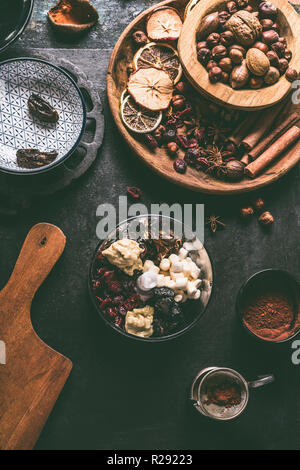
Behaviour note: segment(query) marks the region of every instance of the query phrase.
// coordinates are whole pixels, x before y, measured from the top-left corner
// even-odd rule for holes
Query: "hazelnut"
[[[196,48],[197,48],[197,52],[198,51],[203,48],[208,48],[207,42],[205,41],[202,41],[198,42]]]
[[[286,48],[287,46],[287,42],[285,38],[283,37],[279,37],[278,42],[282,42],[285,46]]]
[[[270,212],[266,211],[261,214],[258,220],[259,220],[259,223],[265,226],[272,224],[274,222],[274,218]]]
[[[234,34],[230,31],[225,31],[221,34],[220,39],[221,44],[225,46],[226,47],[230,45],[234,42]]]
[[[209,79],[211,82],[212,83],[216,83],[221,80],[222,74],[222,69],[219,67],[213,67],[209,72]]]
[[[271,29],[275,30],[278,34],[280,31],[280,25],[279,27],[278,23],[273,23],[272,27]]]
[[[289,67],[289,63],[288,62],[285,58],[281,58],[279,61],[279,70],[281,74],[284,74],[288,68]]]
[[[277,54],[273,50],[268,52],[266,54],[270,62],[270,65],[274,67],[279,68],[279,59]]]
[[[183,93],[183,94],[188,92],[189,88],[189,86],[184,81],[180,81],[176,84],[175,88],[177,92],[182,93]]]
[[[211,58],[211,51],[207,48],[203,48],[199,50],[198,49],[197,57],[198,55],[198,59],[204,66]]]
[[[279,36],[277,32],[273,30],[270,30],[262,32],[262,38],[263,42],[269,45],[274,44],[272,43],[278,42]]]
[[[266,54],[267,54],[268,50],[269,52],[269,47],[264,43],[260,41],[258,41],[251,47],[256,48],[260,50]]]
[[[254,205],[257,210],[261,210],[264,206],[264,200],[260,197],[258,198],[254,201]]]
[[[220,81],[225,84],[229,82],[229,74],[226,72],[222,71],[222,72],[221,76]]]
[[[224,57],[226,57],[227,53],[227,49],[222,45],[218,45],[212,49],[212,55],[213,59],[219,60]]]
[[[173,107],[176,109],[182,109],[184,107],[185,103],[185,97],[182,95],[177,94],[179,95],[174,95],[171,102]]]
[[[265,1],[260,3],[258,9],[260,18],[265,18],[275,20],[277,15],[278,10],[277,8],[272,2],[268,1]]]
[[[169,142],[167,145],[168,153],[173,156],[176,155],[179,147],[178,146],[175,142]]]
[[[206,41],[209,48],[212,48],[218,45],[220,41],[220,34],[219,34],[215,32],[213,33],[212,33],[207,37]]]
[[[202,20],[198,29],[198,31],[197,35],[200,40],[202,40],[212,33],[213,32],[217,31],[219,26],[219,16],[218,12],[214,12],[205,16]]]
[[[276,52],[279,58],[283,57],[285,52],[285,47],[283,43],[279,42],[276,42],[271,45],[271,49],[275,52]]]
[[[218,65],[218,63],[216,61],[212,60],[211,60],[207,63],[206,68],[208,72],[211,68],[219,66]]]
[[[229,1],[228,3],[227,1],[226,7],[228,11],[231,15],[237,12],[238,11],[238,7],[235,1]]]
[[[259,77],[252,77],[249,82],[250,88],[255,89],[263,88],[262,87],[264,83],[264,82],[263,78]]]
[[[271,85],[275,84],[279,79],[280,78],[280,74],[278,69],[274,67],[270,66],[269,70],[264,77],[264,80],[266,84]]]
[[[292,57],[292,53],[291,50],[287,49],[286,49],[284,54],[284,58],[289,62],[290,61]]]
[[[143,31],[136,31],[132,36],[133,40],[135,44],[140,46],[144,45],[148,42],[148,38],[147,37]]]
[[[262,19],[260,22],[262,26],[263,31],[267,31],[271,29],[272,29],[273,23],[274,22],[270,19]]]
[[[237,44],[232,44],[234,45],[229,46],[229,53],[232,49],[236,49],[240,51],[241,52],[242,52],[244,58],[246,55],[246,49],[244,47]]]
[[[226,58],[222,58],[219,63],[219,67],[223,70],[222,71],[229,73],[227,72],[231,72],[232,68],[232,62],[230,58],[228,57],[224,57]]]
[[[246,218],[248,218],[254,215],[254,211],[252,207],[250,206],[246,207],[245,207],[240,210],[240,213],[241,217]]]
[[[294,69],[289,67],[286,72],[285,75],[288,81],[292,82],[298,79],[299,75],[299,73]]]
[[[241,64],[243,60],[243,53],[239,50],[234,48],[230,50],[229,55],[230,58],[234,64]]]

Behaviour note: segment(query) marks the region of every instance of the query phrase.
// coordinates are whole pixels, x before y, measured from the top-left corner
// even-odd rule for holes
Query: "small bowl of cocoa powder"
[[[266,269],[255,274],[242,286],[238,294],[236,304],[237,312],[246,331],[259,340],[275,343],[279,343],[291,340],[299,333],[300,327],[300,285],[292,275],[285,271],[278,269]]]

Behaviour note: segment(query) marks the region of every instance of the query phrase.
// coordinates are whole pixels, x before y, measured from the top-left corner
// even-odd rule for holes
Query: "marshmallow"
[[[174,272],[182,272],[183,268],[183,263],[180,261],[173,261],[170,270]]]
[[[185,248],[188,252],[191,251],[195,250],[193,242],[186,242],[183,244],[183,248]]]
[[[196,300],[198,300],[199,299],[201,294],[200,290],[197,289],[194,295],[193,294],[193,299]]]
[[[198,267],[194,267],[196,268],[193,268],[190,272],[191,277],[195,279],[198,279],[200,272],[201,272],[199,268]]]
[[[170,260],[167,258],[165,258],[161,260],[160,265],[160,269],[163,271],[168,271],[170,268],[170,264],[171,266]]]
[[[170,272],[170,275],[171,279],[175,280],[176,282],[176,279],[180,278],[184,278],[185,276],[183,272],[178,273]]]
[[[187,278],[183,277],[181,278],[177,278],[175,281],[175,288],[178,289],[186,289],[188,281]]]
[[[146,293],[150,291],[157,286],[157,274],[151,271],[148,271],[144,273],[137,279],[137,286],[141,291]]]
[[[170,279],[170,280],[165,281],[165,286],[173,290],[175,289],[175,281],[174,281]]]
[[[178,261],[179,258],[178,257],[176,254],[171,254],[169,257],[170,262],[172,263],[176,261]]]
[[[189,281],[187,284],[187,290],[186,288],[188,296],[191,297],[193,296],[197,289],[194,282],[193,281]]]
[[[165,276],[161,274],[158,274],[157,277],[157,287],[163,287],[165,283]]]
[[[179,258],[182,260],[186,258],[188,254],[188,251],[184,248],[183,247],[181,248],[180,249],[178,253]]]
[[[179,294],[177,294],[174,298],[175,302],[179,302],[178,303],[182,301],[183,299],[183,295]]]
[[[201,242],[198,238],[196,238],[193,243],[194,249],[199,250],[201,250],[203,248],[203,244]]]
[[[154,265],[154,266],[151,267],[148,271],[152,272],[156,274],[159,274],[160,270],[159,267],[158,267]]]

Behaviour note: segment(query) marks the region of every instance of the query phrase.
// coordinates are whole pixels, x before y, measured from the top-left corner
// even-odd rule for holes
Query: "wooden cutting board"
[[[0,341],[4,342],[6,355],[5,364],[0,364],[0,450],[25,450],[33,448],[48,417],[72,369],[72,362],[48,346],[38,337],[33,328],[30,317],[31,303],[36,292],[46,278],[64,250],[66,239],[62,231],[53,225],[42,223],[34,226],[30,231],[25,241],[13,272],[7,284],[0,293]]]

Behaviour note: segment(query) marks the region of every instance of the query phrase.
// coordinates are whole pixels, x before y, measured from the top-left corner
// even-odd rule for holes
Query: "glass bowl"
[[[96,310],[105,323],[117,332],[125,337],[145,342],[159,342],[173,339],[189,331],[199,320],[203,315],[209,303],[212,294],[213,280],[213,267],[209,255],[201,242],[199,248],[189,252],[189,256],[196,261],[200,271],[199,278],[201,281],[199,288],[201,292],[199,300],[189,300],[182,304],[189,316],[190,313],[189,305],[194,301],[195,313],[193,307],[193,313],[179,329],[171,333],[160,336],[152,336],[145,338],[128,333],[123,327],[118,326],[111,321],[108,315],[100,308],[100,304],[97,298],[97,292],[92,285],[97,279],[97,271],[99,267],[98,253],[109,246],[115,241],[121,238],[129,238],[140,241],[148,237],[150,229],[152,239],[158,239],[157,233],[162,232],[168,236],[172,230],[175,239],[179,238],[182,233],[182,243],[199,240],[188,226],[184,225],[179,221],[173,218],[161,215],[149,214],[130,218],[122,222],[114,228],[104,240],[100,241],[93,255],[89,273],[89,291],[92,302]],[[137,225],[140,229],[137,239],[136,230]]]

